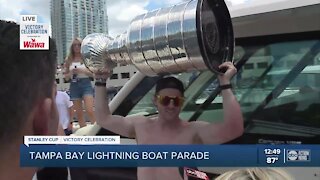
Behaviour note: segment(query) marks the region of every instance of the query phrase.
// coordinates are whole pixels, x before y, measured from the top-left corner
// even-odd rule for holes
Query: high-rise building
[[[87,35],[93,33],[104,33],[108,34],[108,20],[107,15],[106,0],[51,0],[51,18],[52,36],[55,40],[57,45],[58,55],[58,64],[63,63],[68,53],[71,42],[75,37],[79,37],[83,39]]]

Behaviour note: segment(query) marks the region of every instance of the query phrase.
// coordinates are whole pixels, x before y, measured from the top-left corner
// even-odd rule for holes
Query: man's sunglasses
[[[174,106],[178,107],[182,106],[184,102],[184,98],[183,97],[175,96],[164,96],[158,95],[156,96],[158,101],[159,101],[161,105],[166,106],[168,106],[170,103],[172,99]]]

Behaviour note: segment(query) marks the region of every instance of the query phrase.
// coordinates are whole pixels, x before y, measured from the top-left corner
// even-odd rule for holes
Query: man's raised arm
[[[200,137],[203,143],[208,144],[219,144],[227,142],[238,137],[242,135],[244,130],[243,124],[243,118],[240,106],[238,102],[231,89],[230,83],[230,79],[236,74],[237,70],[231,62],[226,62],[219,66],[228,70],[222,75],[218,76],[220,84],[222,97],[223,97],[223,112],[224,118],[223,122],[219,123],[209,123],[201,121],[193,122],[196,129],[197,133]]]
[[[135,133],[134,122],[136,122],[136,118],[137,119],[142,117],[125,117],[116,115],[112,115],[109,108],[108,103],[106,84],[105,84],[107,79],[110,75],[105,73],[106,74],[95,74],[96,79],[95,92],[95,113],[97,124],[104,128],[109,130],[120,135],[128,137],[133,138],[135,137]]]

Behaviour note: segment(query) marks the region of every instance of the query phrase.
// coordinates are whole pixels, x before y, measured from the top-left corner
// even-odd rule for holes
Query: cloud
[[[148,0],[111,0],[107,1],[107,9],[109,21],[108,23],[109,29],[109,35],[113,36],[114,37],[119,34],[123,33],[128,27],[132,19],[136,16],[140,14],[146,13],[147,11],[146,7],[148,3]]]
[[[147,12],[151,10],[176,4],[187,0],[123,0],[107,0],[108,23],[109,29],[109,35],[113,36],[113,37],[126,31],[132,19],[136,16]],[[11,0],[0,0],[0,19],[13,20],[19,22],[21,14],[33,14],[38,15],[38,20],[42,23],[51,23],[50,14],[50,0],[21,0],[17,1]]]
[[[38,15],[38,19],[43,22],[46,23],[50,23],[50,0],[21,0],[17,1],[9,0],[0,0],[0,19],[9,20],[13,20],[18,23],[19,23],[20,19],[20,15],[31,14]]]
[[[183,1],[187,1],[185,0],[160,0],[162,1],[156,0],[108,0],[107,3],[107,7],[109,22],[109,34],[113,37],[122,33],[126,31],[129,26],[132,19],[138,15],[141,14],[148,12],[148,11],[164,7],[167,7],[171,5],[180,3]]]

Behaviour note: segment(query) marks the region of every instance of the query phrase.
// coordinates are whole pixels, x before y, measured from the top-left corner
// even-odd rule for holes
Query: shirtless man
[[[243,134],[243,119],[239,104],[230,88],[222,90],[224,113],[224,119],[222,123],[210,123],[202,121],[188,122],[182,121],[179,117],[183,100],[184,87],[181,81],[172,77],[162,79],[157,82],[156,89],[156,93],[153,99],[153,103],[157,107],[159,114],[157,119],[153,120],[143,116],[124,117],[111,114],[106,99],[106,88],[103,82],[109,77],[108,73],[96,73],[95,76],[99,81],[96,85],[95,103],[97,122],[100,126],[123,136],[136,139],[138,144],[220,144],[231,140]],[[156,179],[177,180],[182,179],[177,168],[172,168],[138,167],[138,180],[158,180]],[[225,62],[218,68],[227,68],[226,72],[218,77],[221,86],[230,84],[230,79],[236,74],[237,70],[231,62]]]

